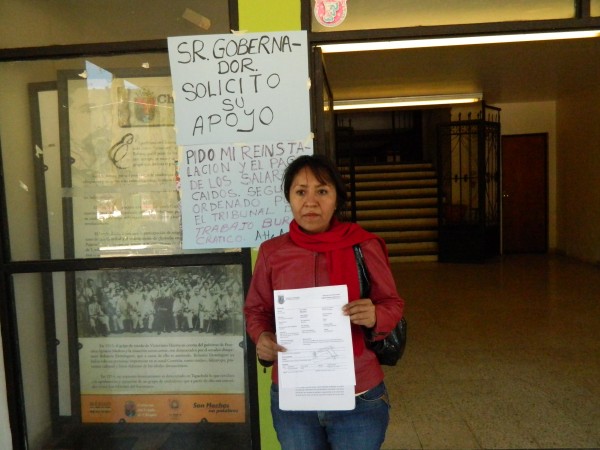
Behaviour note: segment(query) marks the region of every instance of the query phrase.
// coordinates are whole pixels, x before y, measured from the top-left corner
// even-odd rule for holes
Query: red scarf
[[[294,219],[290,224],[290,239],[300,247],[312,251],[325,254],[328,272],[331,285],[347,285],[349,302],[360,298],[360,287],[356,262],[353,246],[370,239],[376,239],[382,247],[383,251],[387,256],[387,251],[384,241],[376,235],[365,230],[355,223],[343,222],[333,219],[330,228],[325,232],[314,234],[308,234],[302,231]],[[360,355],[364,348],[364,341],[362,331],[359,326],[352,325],[353,347],[355,356]]]

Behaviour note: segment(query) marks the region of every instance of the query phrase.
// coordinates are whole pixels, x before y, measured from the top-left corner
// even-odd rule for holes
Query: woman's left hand
[[[343,313],[350,317],[351,323],[369,328],[373,328],[376,323],[376,308],[369,297],[365,299],[360,299],[349,303],[343,307]]]

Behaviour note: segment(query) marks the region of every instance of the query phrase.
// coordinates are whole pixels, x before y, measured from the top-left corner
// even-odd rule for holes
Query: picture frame
[[[71,445],[74,439],[95,445],[100,441],[110,446],[137,439],[164,439],[183,448],[217,442],[240,448],[257,448],[258,419],[255,358],[247,356],[254,353],[254,344],[247,339],[241,318],[241,309],[251,274],[250,249],[224,252],[218,250],[198,252],[194,254],[178,254],[179,249],[162,249],[150,246],[146,251],[128,252],[127,256],[148,256],[152,259],[126,258],[112,265],[104,258],[90,258],[75,272],[41,272],[47,358],[52,426],[57,432],[56,445]],[[117,393],[89,391],[89,386],[97,382],[96,368],[92,367],[92,349],[99,349],[99,345],[132,343],[132,338],[142,336],[110,333],[105,336],[92,336],[86,329],[85,315],[78,289],[79,279],[95,279],[102,285],[108,274],[120,280],[132,279],[141,274],[160,274],[173,280],[229,272],[228,279],[237,285],[238,297],[235,318],[228,327],[236,332],[223,332],[215,325],[203,334],[183,330],[142,335],[144,340],[190,344],[211,341],[229,341],[228,348],[237,355],[233,360],[219,363],[227,369],[212,376],[223,376],[227,383],[204,383],[201,393],[190,391],[186,385],[182,392],[177,392],[177,385],[166,394]],[[65,151],[64,142],[69,136],[60,104],[68,99],[66,81],[79,75],[73,72],[59,74],[59,82],[29,84],[34,167],[36,176],[40,255],[44,259],[65,259],[91,256],[76,250],[75,239],[77,227],[85,226],[73,219],[82,209],[72,201],[81,185],[74,183],[71,151]],[[104,396],[101,401],[114,403],[121,416],[91,414],[91,396]],[[161,414],[149,418],[146,401],[124,400],[123,395],[157,395],[161,402],[156,409]],[[159,122],[145,124],[140,121],[120,124],[120,130],[170,127],[162,118]],[[126,192],[161,190],[164,185],[142,186],[134,183],[117,187]],[[209,391],[217,385],[236,386],[237,391]],[[176,183],[169,183],[176,194]],[[201,362],[195,361],[194,371]],[[180,228],[175,237],[180,240]]]
[[[60,175],[60,154],[58,116],[58,95],[56,82],[29,83],[29,100],[33,153],[34,174],[37,188],[35,191],[37,210],[39,251],[41,259],[56,259],[64,257],[64,248]],[[70,417],[72,412],[70,382],[71,374],[66,297],[67,281],[63,273],[44,273],[40,274],[42,283],[43,311],[45,322],[46,350],[50,389],[50,406],[54,423],[62,417]]]

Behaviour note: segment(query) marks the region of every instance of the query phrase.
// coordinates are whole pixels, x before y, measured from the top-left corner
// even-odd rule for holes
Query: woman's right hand
[[[287,350],[278,344],[277,343],[275,334],[271,332],[263,332],[259,337],[256,346],[256,350],[258,358],[264,361],[276,361],[278,352],[283,352]]]

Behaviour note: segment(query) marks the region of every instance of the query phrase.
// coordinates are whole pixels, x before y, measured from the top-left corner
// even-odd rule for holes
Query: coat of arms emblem
[[[347,13],[347,0],[315,0],[314,13],[316,19],[322,26],[329,27],[333,27],[337,26],[343,22]]]

